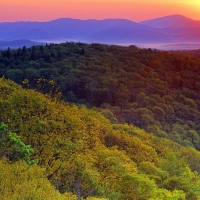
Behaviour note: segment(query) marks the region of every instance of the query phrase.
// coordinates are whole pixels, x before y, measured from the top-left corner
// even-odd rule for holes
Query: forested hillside
[[[167,139],[157,137],[144,131],[132,125],[112,123],[101,114],[93,109],[88,109],[84,106],[77,106],[51,97],[51,93],[45,95],[30,89],[25,89],[11,81],[1,77],[0,82],[0,108],[1,112],[0,117],[0,135],[1,139],[0,154],[0,167],[1,171],[0,180],[1,189],[0,191],[1,199],[36,199],[53,199],[57,200],[62,199],[80,199],[88,197],[87,199],[109,199],[113,200],[142,199],[158,200],[163,199],[174,199],[179,200],[183,199],[192,200],[200,198],[200,177],[198,173],[200,170],[200,153],[193,148],[182,146]]]
[[[172,52],[160,51],[149,49],[140,49],[134,46],[126,47],[102,45],[98,44],[90,44],[72,43],[54,44],[48,44],[45,46],[36,46],[14,50],[8,49],[0,52],[0,75],[10,79],[20,84],[27,88],[35,88],[44,93],[51,93],[53,97],[61,95],[64,100],[78,104],[84,104],[88,107],[98,107],[103,114],[114,123],[124,123],[133,124],[153,134],[161,137],[168,138],[184,146],[193,147],[200,151],[200,127],[199,123],[200,119],[200,60],[198,57],[198,51],[194,52]]]

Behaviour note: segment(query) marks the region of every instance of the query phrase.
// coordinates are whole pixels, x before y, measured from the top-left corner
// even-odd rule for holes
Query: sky
[[[196,20],[200,20],[200,0],[16,0],[0,0],[0,22],[25,21],[48,21],[59,18],[91,19],[96,19],[119,18],[128,19],[133,21],[138,22],[149,19],[175,14],[180,14],[192,19]]]

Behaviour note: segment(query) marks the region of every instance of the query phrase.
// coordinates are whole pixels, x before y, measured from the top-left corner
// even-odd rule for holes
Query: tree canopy
[[[33,198],[48,199],[79,199],[86,198],[90,199],[94,198],[109,199],[150,199],[154,200],[159,199],[198,199],[200,196],[200,178],[198,172],[200,169],[200,164],[194,160],[200,160],[200,153],[193,148],[184,147],[168,139],[158,137],[148,133],[141,129],[129,124],[113,124],[95,109],[89,109],[84,106],[79,106],[61,101],[33,90],[25,89],[11,81],[1,77],[0,82],[0,105],[1,113],[0,117],[1,123],[1,133],[15,133],[14,136],[24,144],[18,146],[22,149],[28,145],[34,150],[30,156],[30,160],[38,160],[38,163],[31,165],[27,165],[23,156],[18,158],[11,163],[5,160],[10,158],[2,154],[0,164],[3,168],[7,168],[7,179],[11,185],[10,187],[6,185],[4,174],[0,176],[0,182],[8,189],[0,191],[5,200],[11,196],[22,199]],[[6,148],[10,147],[9,143],[3,142]]]
[[[129,123],[139,127],[158,136],[168,138],[182,145],[200,149],[199,127],[200,105],[200,74],[200,61],[198,51],[171,52],[161,51],[150,49],[141,49],[134,46],[124,47],[112,45],[75,43],[70,42],[59,44],[48,44],[45,46],[34,46],[30,48],[25,47],[14,50],[9,49],[0,51],[0,74],[27,88],[36,89],[44,93],[50,93],[52,97],[56,98],[61,97],[66,101],[78,104],[83,104],[89,107],[95,106],[101,109],[105,116],[117,123]]]

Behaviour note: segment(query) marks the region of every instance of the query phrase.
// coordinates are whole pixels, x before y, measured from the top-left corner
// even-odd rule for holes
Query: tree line
[[[198,57],[198,51],[193,52],[169,52],[150,49],[140,49],[135,46],[123,47],[114,45],[88,44],[68,42],[60,44],[51,44],[36,46],[29,48],[24,47],[14,50],[9,49],[0,51],[0,75],[10,79],[22,85],[27,88],[39,90],[44,93],[51,93],[52,96],[62,96],[63,100],[77,104],[83,104],[90,108],[94,106],[100,109],[103,114],[114,123],[124,123],[133,124],[160,137],[168,138],[182,145],[200,149],[200,127],[199,122],[200,110],[200,74],[200,60]]]

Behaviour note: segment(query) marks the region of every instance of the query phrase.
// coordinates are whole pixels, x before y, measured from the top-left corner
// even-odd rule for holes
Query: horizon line
[[[199,20],[193,19],[189,17],[185,16],[181,14],[172,14],[168,15],[160,16],[153,18],[151,18],[140,21],[135,21],[130,19],[124,18],[104,18],[100,19],[90,18],[83,19],[79,18],[65,17],[54,18],[49,20],[39,21],[41,20],[35,21],[36,20],[31,21],[33,20],[29,20],[25,21],[27,20],[11,21],[3,21],[1,22],[0,20],[0,23],[8,23],[27,22],[25,23],[30,22],[34,22],[38,23],[49,22],[61,19],[66,19],[79,20],[83,21],[94,20],[98,21],[109,20],[125,20],[137,23],[140,23],[145,21],[157,19],[162,18],[173,16],[181,16],[185,18],[187,18],[194,21],[200,21],[200,18]]]

